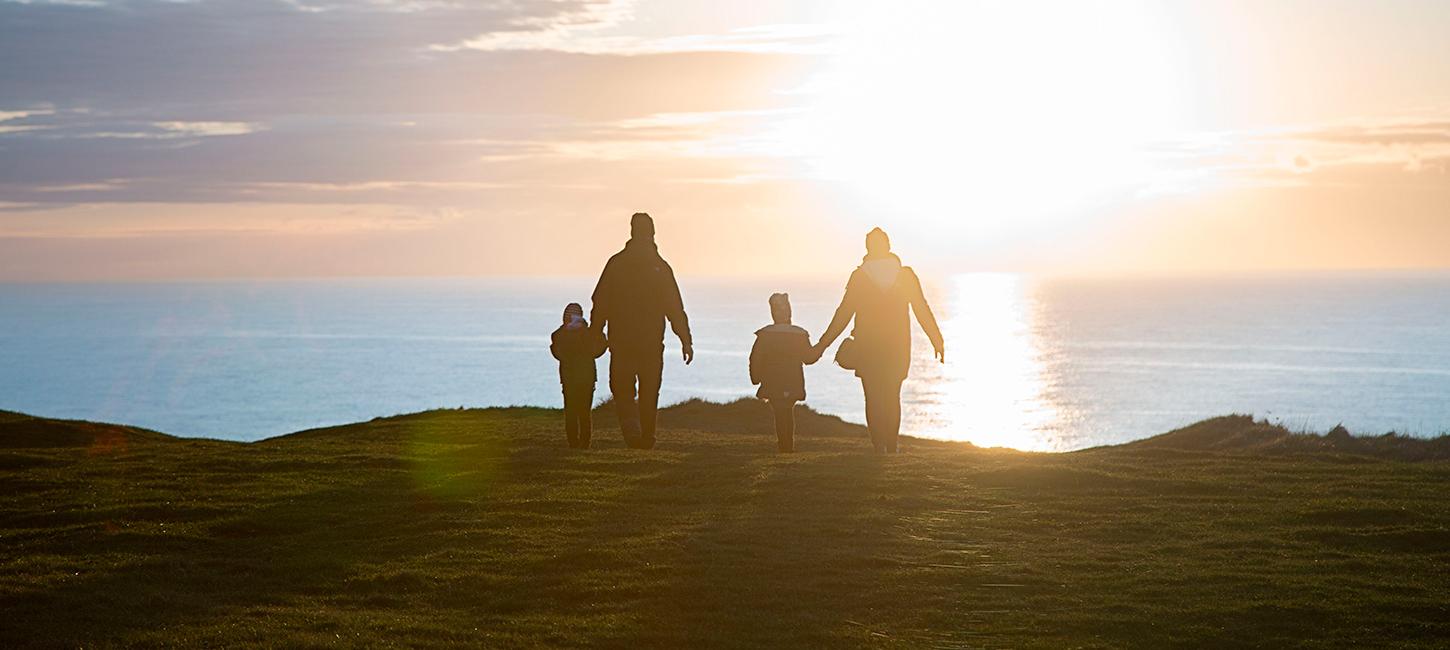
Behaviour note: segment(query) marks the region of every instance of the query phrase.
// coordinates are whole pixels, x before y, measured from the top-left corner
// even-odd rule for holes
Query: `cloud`
[[[599,34],[612,26],[611,22],[551,25],[541,29],[509,30],[488,33],[456,43],[430,45],[429,50],[441,52],[455,52],[465,50],[488,51],[549,51],[580,54],[637,55],[683,52],[743,52],[799,54],[825,54],[830,52],[838,33],[821,25],[766,25],[733,29],[724,33],[654,37]]]
[[[776,109],[661,113],[611,120],[577,120],[548,115],[483,117],[467,115],[368,116],[283,118],[272,123],[116,122],[92,112],[55,112],[46,132],[0,136],[0,191],[16,200],[41,203],[116,202],[378,202],[399,205],[472,205],[504,195],[533,191],[595,191],[643,170],[667,183],[675,176],[705,183],[712,177],[739,183],[745,178],[779,176],[780,169],[758,162],[758,151],[740,149],[740,142],[790,110]]]
[[[43,125],[25,123],[30,117],[50,115],[53,111],[45,110],[32,110],[10,111],[0,110],[0,135],[11,133],[20,133],[48,128]],[[4,124],[7,122],[21,122],[17,124]]]
[[[246,233],[271,233],[320,235],[363,232],[428,230],[464,218],[465,212],[456,208],[337,204],[214,204],[210,203],[122,204],[95,203],[84,205],[38,207],[19,203],[0,203],[0,210],[10,213],[0,223],[0,239],[55,239],[134,238],[186,234],[220,235]]]
[[[2,0],[6,2],[23,5],[51,5],[85,7],[103,7],[110,3],[105,0]]]
[[[626,4],[593,0],[518,0],[510,2],[284,2],[277,0],[212,0],[189,2],[134,0],[90,6],[0,3],[0,108],[11,110],[37,104],[139,114],[165,109],[182,113],[166,119],[205,121],[255,121],[281,114],[332,114],[356,111],[415,112],[506,108],[521,97],[481,96],[471,88],[459,88],[459,80],[503,81],[542,62],[503,56],[486,59],[428,53],[429,44],[461,40],[498,31],[538,30]],[[539,103],[525,101],[520,111],[537,110]]]
[[[47,114],[51,111],[6,111],[0,110],[0,122],[23,119],[30,116]]]
[[[77,139],[160,140],[194,140],[200,138],[244,135],[264,130],[266,126],[255,122],[166,120],[146,121],[120,118],[88,109],[52,110],[0,111],[0,155],[24,146],[16,143]]]
[[[24,110],[41,105],[92,110],[127,119],[264,122],[290,115],[548,114],[614,119],[644,112],[731,109],[771,100],[775,89],[758,83],[800,56],[760,46],[770,38],[745,31],[732,37],[741,48],[703,47],[698,36],[675,37],[675,46],[621,47],[612,55],[602,47],[518,51],[435,51],[429,46],[503,34],[512,39],[584,30],[627,17],[628,3],[587,0],[522,0],[494,3],[452,2],[352,2],[304,3],[308,10],[278,0],[215,0],[192,2],[135,1],[95,7],[0,3],[0,110]]]
[[[1268,138],[1285,139],[1331,143],[1380,145],[1399,145],[1436,144],[1450,142],[1450,120],[1429,120],[1385,120],[1343,124],[1300,129],[1288,129],[1267,135]]]
[[[86,183],[80,183],[57,185],[39,185],[30,187],[30,191],[37,193],[71,193],[104,192],[113,191],[125,187],[130,182],[124,179],[110,179],[105,181]]]
[[[1230,187],[1316,187],[1383,186],[1389,183],[1407,186],[1440,184],[1450,156],[1450,115],[1431,114],[1415,118],[1367,118],[1339,123],[1225,132],[1191,134],[1149,145],[1143,150],[1158,171],[1145,194],[1173,193]]]
[[[175,137],[206,137],[243,135],[258,131],[258,125],[244,122],[202,122],[167,121],[151,123],[155,126],[164,130]]]
[[[0,191],[16,204],[43,206],[247,202],[330,205],[334,203],[416,205],[432,209],[496,202],[501,194],[555,190],[595,192],[630,173],[740,178],[757,170],[708,165],[663,166],[660,159],[682,155],[703,156],[725,144],[707,134],[749,110],[775,110],[793,100],[775,91],[796,84],[809,63],[802,56],[750,50],[772,38],[802,36],[783,30],[744,30],[728,36],[742,51],[706,51],[687,37],[675,38],[679,52],[655,43],[585,53],[543,49],[529,51],[431,50],[428,46],[501,34],[560,34],[619,27],[632,19],[633,3],[601,0],[517,0],[497,3],[407,0],[116,0],[104,3],[0,2]],[[686,114],[698,123],[665,123]]]

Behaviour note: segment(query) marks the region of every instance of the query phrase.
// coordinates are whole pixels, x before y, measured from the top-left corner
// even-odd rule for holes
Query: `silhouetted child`
[[[774,415],[779,452],[793,452],[794,416],[795,403],[806,398],[803,365],[814,363],[821,356],[811,345],[807,331],[791,323],[791,309],[788,294],[777,293],[768,298],[774,323],[758,330],[749,361],[751,382],[760,386],[756,396],[768,402]]]
[[[597,377],[595,359],[603,355],[607,346],[603,334],[590,328],[584,318],[582,307],[576,303],[570,303],[564,310],[563,323],[551,336],[551,353],[559,362],[559,372],[563,395],[566,437],[571,448],[585,449],[589,448],[592,432],[591,411]]]

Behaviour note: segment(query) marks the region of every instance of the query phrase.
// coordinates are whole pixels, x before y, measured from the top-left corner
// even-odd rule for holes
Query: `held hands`
[[[826,350],[818,343],[809,347],[805,356],[802,360],[805,365],[811,365],[818,361]]]
[[[827,346],[823,346],[820,341],[811,347],[805,363],[811,364],[820,359],[826,350]],[[945,350],[944,341],[933,341],[934,356],[940,363],[945,364]]]

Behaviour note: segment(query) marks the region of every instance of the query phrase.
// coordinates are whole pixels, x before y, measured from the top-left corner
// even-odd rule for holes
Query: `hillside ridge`
[[[1450,436],[1419,438],[1392,433],[1375,436],[1356,436],[1340,425],[1326,434],[1290,431],[1284,426],[1240,414],[1215,417],[1137,441],[1078,450],[1088,452],[1114,449],[1192,452],[1294,454],[1345,454],[1406,461],[1450,460]],[[456,415],[532,415],[539,418],[554,417],[558,409],[522,406],[457,409],[438,409],[373,418],[367,421],[309,429],[244,443],[203,438],[189,438],[122,424],[41,417],[0,409],[0,448],[124,447],[128,445],[202,441],[230,444],[259,444],[331,437],[367,435],[371,430],[386,435],[378,426]],[[770,413],[755,400],[744,398],[726,404],[695,398],[661,409],[660,426],[664,429],[686,429],[728,434],[771,435],[773,428]],[[802,437],[866,437],[865,427],[802,406],[797,416]],[[613,409],[607,400],[595,408],[595,428],[605,430],[617,427]],[[971,443],[912,438],[913,445],[972,447]]]

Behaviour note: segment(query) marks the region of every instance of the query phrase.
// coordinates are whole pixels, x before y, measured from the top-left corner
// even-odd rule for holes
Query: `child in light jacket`
[[[775,293],[769,299],[773,323],[757,331],[749,362],[751,384],[758,384],[757,397],[767,401],[774,415],[779,452],[794,452],[793,438],[795,425],[794,418],[795,404],[806,397],[803,366],[814,363],[821,355],[812,347],[807,330],[791,324],[791,309],[788,293]]]
[[[559,374],[563,393],[566,437],[570,448],[589,449],[592,433],[591,411],[597,376],[595,360],[604,354],[607,344],[603,334],[590,328],[584,318],[582,307],[577,303],[570,303],[564,310],[562,325],[552,333],[550,351],[559,362]]]

